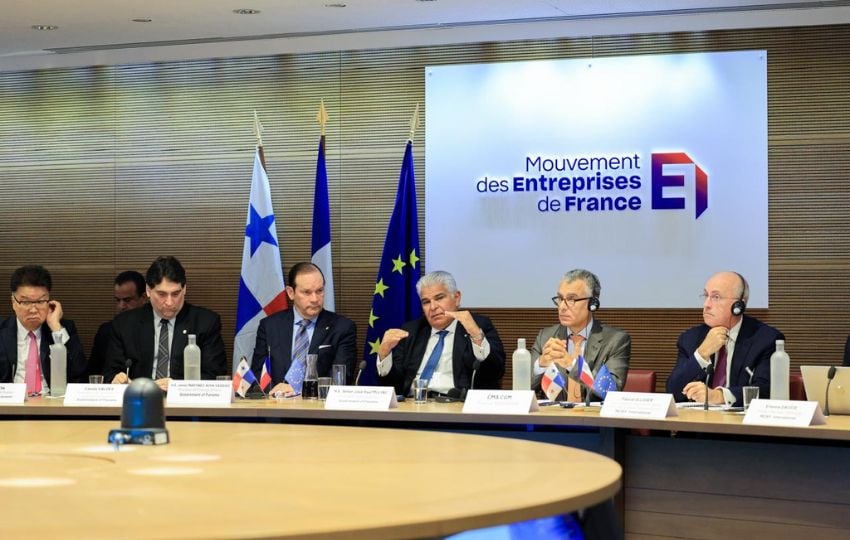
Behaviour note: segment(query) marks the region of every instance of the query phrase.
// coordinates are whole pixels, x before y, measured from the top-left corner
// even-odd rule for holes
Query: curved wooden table
[[[104,441],[116,421],[3,421],[0,442],[0,498],[6,518],[0,522],[0,537],[121,538],[380,538],[425,537],[574,511],[611,498],[620,487],[621,468],[614,461],[589,452],[553,445],[496,437],[391,429],[269,424],[170,422],[171,444],[153,447],[127,446],[117,453]]]

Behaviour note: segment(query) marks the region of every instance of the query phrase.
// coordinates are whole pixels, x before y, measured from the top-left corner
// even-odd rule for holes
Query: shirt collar
[[[586,326],[577,333],[582,336],[585,340],[589,339],[589,335],[591,331],[594,321],[593,317],[591,316]],[[568,330],[568,334],[567,339],[569,339],[574,333]]]
[[[18,341],[21,342],[27,340],[29,331],[21,324],[20,320],[16,316],[17,329]],[[41,326],[32,331],[38,341],[41,337]]]
[[[442,330],[447,330],[447,335],[455,334],[458,322],[457,320],[453,320],[447,327]],[[431,335],[433,336],[441,331],[432,327],[431,330]]]
[[[294,325],[296,326],[300,325],[301,321],[305,319],[300,313],[297,307],[293,306],[294,321]],[[311,319],[307,319],[311,324],[315,324],[315,320]]]

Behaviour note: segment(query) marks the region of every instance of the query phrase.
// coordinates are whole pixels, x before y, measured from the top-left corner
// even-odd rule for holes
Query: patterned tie
[[[726,386],[727,374],[727,351],[725,346],[723,346],[717,351],[717,356],[713,380],[714,388]]]
[[[165,319],[161,319],[161,326],[159,338],[156,374],[156,379],[160,379],[168,377],[170,356],[169,355],[169,321]]]
[[[420,375],[420,379],[426,379],[430,381],[442,355],[444,347],[445,336],[448,334],[448,330],[442,330],[437,333],[439,339]]]
[[[568,377],[567,400],[571,402],[581,402],[583,401],[581,393],[581,384],[572,377]],[[582,344],[584,337],[579,334],[574,333],[569,337],[573,343],[573,351],[572,355],[569,355],[573,360],[582,354]],[[580,377],[580,373],[573,374],[576,378]]]
[[[28,395],[39,395],[42,390],[41,378],[42,379],[38,345],[34,334],[31,330],[28,334],[29,340],[28,354],[26,363],[25,376],[26,387]]]
[[[290,367],[285,376],[286,381],[293,389],[296,393],[301,393],[305,374],[306,358],[309,346],[309,342],[307,330],[312,321],[303,318],[299,323],[300,327],[296,335],[292,352],[292,361]]]

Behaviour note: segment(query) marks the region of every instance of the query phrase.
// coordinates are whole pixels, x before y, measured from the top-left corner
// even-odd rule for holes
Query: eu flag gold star
[[[405,263],[402,259],[401,255],[399,255],[397,259],[392,260],[393,264],[393,272],[397,272],[401,274],[403,274],[403,268],[408,263]]]
[[[386,291],[389,287],[385,285],[384,286],[383,280],[382,278],[376,283],[375,288],[374,295],[380,295],[383,299],[384,295],[384,291]]]
[[[416,264],[420,259],[420,258],[416,256],[415,249],[412,249],[409,258],[409,262],[412,268],[416,269]]]
[[[369,321],[369,327],[372,328],[374,327],[373,323],[381,317],[379,317],[374,315],[373,310],[370,310]]]
[[[370,350],[370,354],[378,354],[381,343],[381,342],[380,338],[378,338],[373,342],[369,342],[369,344],[371,348]]]

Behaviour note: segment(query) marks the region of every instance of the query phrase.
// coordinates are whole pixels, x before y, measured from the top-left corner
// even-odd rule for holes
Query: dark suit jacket
[[[753,318],[745,315],[734,347],[731,369],[727,387],[736,397],[735,405],[741,406],[742,402],[742,387],[748,385],[759,386],[759,397],[769,399],[770,383],[770,356],[775,350],[775,340],[784,340],[784,336],[780,331]],[[710,329],[707,325],[701,324],[684,332],[678,339],[678,360],[667,382],[667,392],[672,393],[676,401],[688,401],[681,390],[692,381],[705,381],[706,374],[694,357],[695,352],[703,341]],[[752,382],[746,370],[747,366],[753,371]]]
[[[16,317],[13,315],[0,322],[0,383],[12,383],[17,367],[17,328]],[[81,382],[85,375],[86,362],[81,343],[74,322],[63,318],[60,322],[69,334],[69,340],[66,344],[67,354],[67,382]],[[52,332],[45,322],[41,328],[40,358],[42,371],[49,386],[50,384],[50,372],[49,347],[53,342]]]
[[[353,380],[355,374],[356,352],[356,328],[354,322],[331,311],[323,310],[317,317],[311,342],[308,349],[308,354],[318,354],[317,372],[320,377],[330,376],[332,364],[346,364],[346,375],[349,381]],[[265,356],[271,351],[272,386],[285,381],[285,376],[292,363],[292,350],[294,319],[293,307],[262,319],[259,324],[252,361],[252,370],[259,380]]]
[[[630,335],[624,330],[611,326],[606,325],[594,318],[592,327],[585,346],[584,357],[595,377],[602,365],[606,365],[617,384],[617,389],[622,390],[628,373],[630,358]],[[558,324],[543,329],[539,333],[531,350],[532,366],[542,353],[545,343],[552,337],[557,336],[562,339],[567,335],[566,328]],[[540,388],[542,375],[534,375],[532,388],[536,390]],[[566,387],[555,399],[566,400]],[[582,396],[586,397],[587,389],[582,386]]]
[[[105,381],[110,382],[118,372],[126,371],[126,359],[132,360],[130,378],[151,377],[153,370],[155,349],[154,338],[155,334],[153,308],[149,303],[145,306],[121,313],[112,322],[113,329],[106,354]],[[229,375],[231,371],[228,364],[221,335],[220,315],[210,310],[185,303],[175,320],[171,347],[170,374],[172,379],[183,379],[183,351],[188,342],[188,334],[197,335],[196,342],[201,350],[201,379],[214,379],[219,375]]]
[[[845,346],[844,353],[843,366],[850,366],[850,336],[848,336]]]
[[[106,354],[112,331],[112,321],[106,321],[98,329],[94,338],[88,361],[86,375],[99,374],[104,374]]]
[[[378,377],[380,384],[394,386],[398,394],[407,395],[421,364],[431,333],[431,328],[424,316],[422,318],[403,324],[402,329],[408,332],[409,336],[399,342],[392,352],[392,368],[386,377]],[[473,314],[473,318],[484,333],[490,347],[490,353],[481,363],[474,382],[475,389],[498,389],[505,370],[505,355],[504,348],[497,331],[488,318],[481,315]],[[471,341],[463,326],[458,322],[453,344],[452,359],[454,386],[458,389],[469,389],[475,358]]]

